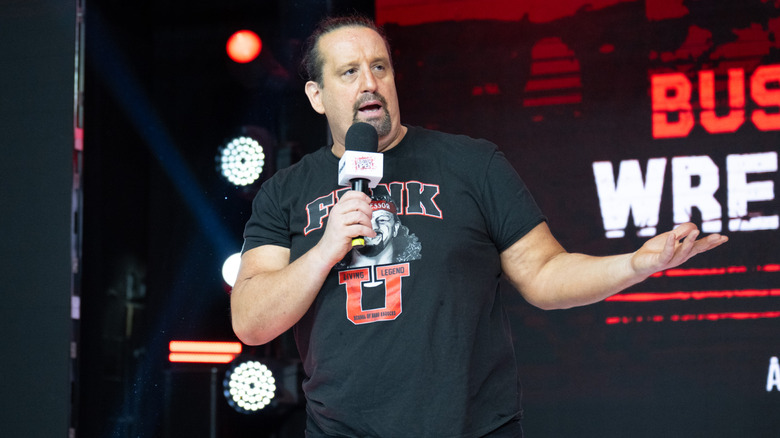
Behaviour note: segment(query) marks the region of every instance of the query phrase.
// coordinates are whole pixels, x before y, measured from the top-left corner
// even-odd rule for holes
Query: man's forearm
[[[524,295],[528,301],[538,307],[549,310],[554,309],[563,309],[586,305],[598,302],[627,288],[646,279],[649,274],[643,275],[636,272],[633,268],[631,262],[632,254],[625,254],[603,257],[599,257],[582,254],[565,252],[556,256],[547,263],[539,274],[539,280],[534,289],[525,291]]]

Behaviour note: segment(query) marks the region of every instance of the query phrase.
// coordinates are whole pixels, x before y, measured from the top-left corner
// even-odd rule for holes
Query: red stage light
[[[169,342],[169,361],[174,362],[197,363],[229,363],[242,352],[242,344],[238,342],[215,342],[193,341],[178,341],[174,340]]]
[[[241,30],[234,33],[228,40],[226,48],[229,57],[234,61],[240,63],[247,63],[252,61],[258,56],[262,49],[262,41],[257,34],[248,30]]]

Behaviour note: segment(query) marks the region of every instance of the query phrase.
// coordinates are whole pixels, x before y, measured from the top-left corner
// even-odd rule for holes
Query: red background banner
[[[768,436],[780,430],[780,388],[767,389],[771,359],[780,353],[780,300],[778,296],[780,245],[777,159],[780,99],[780,4],[768,1],[600,1],[512,2],[490,1],[378,1],[376,17],[387,29],[392,46],[404,122],[493,140],[505,152],[533,192],[557,236],[568,250],[599,254],[631,251],[649,237],[691,219],[704,229],[729,234],[729,244],[676,270],[658,275],[605,302],[579,309],[543,313],[518,300],[511,308],[518,359],[525,391],[526,432],[533,436]],[[599,183],[598,166],[613,171]],[[622,218],[610,229],[608,215]],[[756,162],[746,171],[735,163]],[[753,188],[753,195],[745,195],[739,188]]]

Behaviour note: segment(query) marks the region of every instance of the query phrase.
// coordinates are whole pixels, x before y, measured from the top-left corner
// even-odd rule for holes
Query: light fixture
[[[209,363],[213,364],[224,363],[229,363],[242,353],[242,344],[238,342],[198,341],[189,341],[173,340],[169,342],[169,361],[172,363]]]
[[[263,171],[266,156],[263,147],[258,140],[249,136],[242,135],[231,140],[219,149],[219,154],[217,158],[218,164],[218,169],[224,177],[237,186],[246,186],[251,184],[259,178]]]
[[[257,34],[249,30],[240,30],[231,35],[226,45],[226,50],[230,58],[237,63],[247,63],[252,61],[258,56],[262,49],[262,41]]]
[[[304,399],[301,386],[303,379],[303,374],[301,362],[297,360],[265,358],[259,359],[250,355],[243,355],[236,358],[231,364],[225,375],[223,382],[223,393],[229,406],[241,414],[248,414],[279,415],[302,405]]]
[[[270,368],[258,360],[247,360],[234,363],[226,373],[223,383],[225,397],[232,408],[241,413],[249,414],[261,411],[270,405],[275,400],[277,391],[276,379]]]
[[[241,255],[240,253],[234,253],[225,260],[222,267],[222,275],[225,282],[231,287],[233,287],[237,278],[238,270],[240,265]]]

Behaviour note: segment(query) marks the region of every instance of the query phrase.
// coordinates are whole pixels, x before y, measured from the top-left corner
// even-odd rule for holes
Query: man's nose
[[[373,74],[370,68],[366,68],[362,70],[361,79],[361,92],[370,92],[372,93],[376,91],[377,83],[376,79]]]

